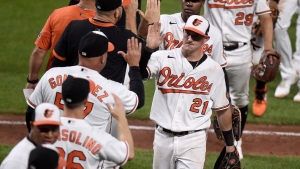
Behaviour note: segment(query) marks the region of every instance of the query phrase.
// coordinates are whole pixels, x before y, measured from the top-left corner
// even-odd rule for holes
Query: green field
[[[26,1],[17,0],[13,1],[9,0],[1,0],[0,11],[2,12],[0,26],[0,64],[0,77],[1,81],[0,86],[0,113],[24,114],[27,106],[22,91],[26,84],[26,78],[28,74],[28,68],[29,58],[33,49],[35,40],[48,17],[54,9],[64,6],[68,4],[68,0],[60,1],[49,0],[47,1],[40,1],[36,0]],[[249,98],[250,98],[248,121],[250,123],[274,124],[285,125],[300,125],[300,103],[294,103],[292,99],[298,90],[296,85],[292,85],[290,94],[285,99],[275,99],[274,92],[277,86],[280,82],[280,75],[278,74],[277,78],[272,82],[268,84],[268,111],[261,117],[254,117],[251,112],[251,107],[253,100],[254,79],[251,79]],[[299,168],[300,157],[277,157],[273,156],[269,157],[264,156],[244,155],[243,165],[247,168],[263,169],[288,168]],[[130,118],[149,119],[149,115],[154,88],[154,81],[152,80],[145,83],[146,93],[146,103],[144,107],[133,114],[128,117]],[[152,151],[137,150],[135,160],[127,164],[125,168],[151,168],[152,158]],[[180,1],[168,0],[163,0],[161,8],[162,13],[173,13],[181,11],[181,5]],[[294,16],[289,32],[294,51],[295,48],[294,44],[296,38],[295,34],[296,16]],[[210,169],[218,154],[208,153],[206,167]],[[0,162],[4,158],[11,148],[11,146],[0,146]],[[45,69],[45,63],[40,74],[41,77]],[[146,0],[142,0],[144,9]],[[288,166],[289,163],[294,166]]]

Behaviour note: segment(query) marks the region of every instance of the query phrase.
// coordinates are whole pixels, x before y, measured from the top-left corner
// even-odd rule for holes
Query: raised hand
[[[124,106],[121,100],[118,96],[113,93],[112,94],[115,103],[113,107],[108,103],[106,103],[106,105],[108,108],[112,116],[117,120],[121,118],[125,118],[127,116],[125,116],[126,114]]]
[[[138,10],[139,13],[142,18],[150,23],[159,22],[160,18],[160,0],[147,0],[146,10],[144,14],[141,10]]]
[[[130,39],[128,39],[127,44],[127,53],[125,53],[122,51],[118,51],[118,54],[121,54],[126,62],[130,65],[128,66],[139,66],[139,64],[141,57],[141,52],[142,44],[138,42],[138,39],[133,37]]]
[[[146,40],[146,46],[151,49],[156,49],[163,41],[165,35],[160,36],[160,33],[161,23],[157,22],[154,22],[154,23],[148,26],[148,34]]]

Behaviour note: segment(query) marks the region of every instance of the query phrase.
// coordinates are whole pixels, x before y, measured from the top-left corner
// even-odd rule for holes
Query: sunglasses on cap
[[[183,0],[183,2],[190,2],[195,3],[199,3],[203,0]]]
[[[47,133],[51,131],[54,132],[58,132],[59,130],[59,126],[37,126],[37,127],[39,131],[39,132],[43,133]]]
[[[198,41],[202,39],[204,37],[202,36],[201,35],[189,30],[185,30],[185,32],[187,35],[188,38],[190,35],[193,41]]]

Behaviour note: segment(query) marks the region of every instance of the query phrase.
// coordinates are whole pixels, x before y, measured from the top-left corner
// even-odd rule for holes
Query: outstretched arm
[[[119,97],[114,94],[111,95],[114,97],[115,104],[113,108],[109,103],[106,104],[112,116],[118,121],[119,139],[121,141],[125,141],[128,143],[129,147],[129,155],[128,160],[132,160],[134,157],[134,145],[133,140],[128,124],[127,120],[125,115],[126,115],[124,106],[122,103],[122,102]]]

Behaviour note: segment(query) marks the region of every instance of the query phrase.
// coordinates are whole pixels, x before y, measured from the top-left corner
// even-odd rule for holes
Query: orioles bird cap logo
[[[193,21],[193,25],[196,26],[200,25],[203,21],[198,19],[196,19]]]
[[[54,110],[46,109],[44,113],[44,115],[46,118],[50,118],[53,114]]]

